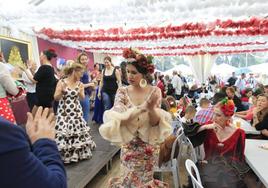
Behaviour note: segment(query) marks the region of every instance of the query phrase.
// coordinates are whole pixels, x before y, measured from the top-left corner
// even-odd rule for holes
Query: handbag
[[[16,98],[10,102],[13,113],[17,124],[20,125],[25,125],[27,121],[27,112],[31,111],[30,110],[28,106],[27,100],[26,99],[26,95],[21,95],[21,96]]]
[[[172,135],[171,135],[167,137],[163,143],[161,143],[160,148],[158,162],[158,166],[161,167],[163,163],[164,163],[168,162],[171,158],[171,153],[173,144],[176,139],[176,136]],[[174,156],[177,156],[179,152],[179,146],[177,143]]]
[[[27,121],[27,112],[29,112],[30,111],[27,100],[26,99],[26,93],[24,85],[18,81],[14,82],[16,83],[17,87],[19,90],[18,94],[15,96],[13,96],[9,94],[7,95],[8,99],[10,102],[11,108],[13,112],[16,122],[16,124],[21,125],[25,125]]]

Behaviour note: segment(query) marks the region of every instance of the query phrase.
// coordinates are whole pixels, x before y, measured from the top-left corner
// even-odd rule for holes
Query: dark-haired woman
[[[147,187],[162,188],[169,186],[165,183],[153,178],[154,167],[158,159],[158,143],[163,142],[166,137],[171,134],[171,127],[170,123],[171,117],[169,113],[161,109],[160,110],[161,98],[161,90],[158,88],[147,83],[150,81],[146,79],[147,75],[153,72],[153,66],[150,66],[145,56],[141,55],[138,56],[132,55],[136,58],[130,58],[129,53],[127,53],[128,62],[127,67],[128,80],[129,86],[118,88],[113,109],[104,112],[104,124],[102,124],[99,130],[103,138],[121,146],[121,177],[111,179],[108,187],[113,188],[124,187],[143,188]]]
[[[261,131],[262,138],[264,139],[268,139],[268,95],[266,94],[262,94],[258,96],[257,101],[257,105],[255,109],[253,111],[253,125],[257,130]]]
[[[104,107],[104,111],[107,110],[109,110],[114,104],[115,95],[119,85],[120,88],[121,84],[121,79],[120,72],[113,66],[111,61],[111,57],[108,56],[104,58],[105,69],[103,71],[98,93],[98,97],[99,99],[102,98],[102,100]]]
[[[51,49],[49,49],[42,52],[41,51],[40,57],[40,61],[41,65],[38,69],[34,76],[26,70],[25,72],[29,79],[34,83],[36,83],[36,89],[37,103],[35,107],[34,105],[33,112],[37,111],[36,110],[36,106],[40,106],[50,108],[51,111],[52,109],[53,95],[54,95],[56,84],[56,80],[55,76],[54,69],[52,66],[51,61],[52,59],[57,57],[55,50]]]

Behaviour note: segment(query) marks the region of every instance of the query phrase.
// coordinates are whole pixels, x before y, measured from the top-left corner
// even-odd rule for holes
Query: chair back
[[[202,185],[202,184],[199,172],[195,164],[192,160],[188,159],[185,162],[186,169],[191,178],[192,184],[193,184],[193,188],[205,188]],[[193,173],[194,171],[194,175]]]
[[[173,135],[177,135],[177,133],[180,128],[181,126],[182,128],[182,124],[181,121],[175,120],[171,122],[171,123],[173,130]]]
[[[171,152],[171,156],[170,160],[174,159],[172,158],[177,158],[177,156],[175,156],[176,147],[179,145],[180,145],[180,141],[184,135],[183,129],[182,126],[178,128],[175,134],[176,135],[176,139],[173,143]]]
[[[188,151],[190,150],[190,159],[194,161],[195,162],[199,161],[197,159],[197,157],[195,149],[192,144],[190,140],[187,136],[183,135],[183,138],[182,136],[180,145],[182,145],[187,146],[189,150]],[[181,149],[180,148],[179,156],[182,156],[183,154],[183,150]]]

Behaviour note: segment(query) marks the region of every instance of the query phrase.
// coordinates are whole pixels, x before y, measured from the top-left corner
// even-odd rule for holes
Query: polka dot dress
[[[7,98],[0,98],[0,116],[11,122],[15,124],[16,122],[15,123],[15,118],[9,102]]]
[[[79,85],[74,89],[67,88],[66,93],[59,102],[59,105],[57,113],[56,124],[56,141],[64,163],[77,162],[78,160],[87,159],[92,157],[92,151],[96,146],[95,142],[92,139],[90,133],[90,129],[86,122],[83,118],[82,108],[79,101],[78,93]]]

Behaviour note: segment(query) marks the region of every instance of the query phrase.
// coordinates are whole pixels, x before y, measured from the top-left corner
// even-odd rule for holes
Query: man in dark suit
[[[25,188],[63,188],[67,187],[65,170],[54,139],[55,135],[55,129],[54,114],[49,114],[49,108],[44,109],[39,107],[34,117],[31,113],[27,113],[28,117],[26,128],[27,136],[24,130],[20,127],[11,123],[0,117],[0,180],[0,188],[16,188],[20,187]],[[30,138],[31,144],[28,142]]]

